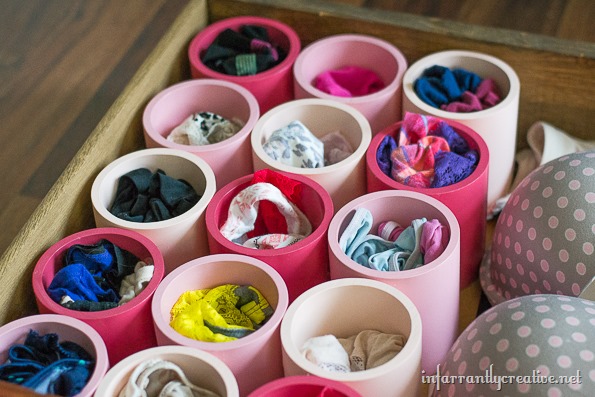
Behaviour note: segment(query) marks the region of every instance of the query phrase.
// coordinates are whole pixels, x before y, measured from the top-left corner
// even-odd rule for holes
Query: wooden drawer
[[[410,15],[362,9],[313,1],[255,0],[191,0],[119,97],[106,114],[0,260],[0,324],[37,312],[31,285],[31,273],[36,261],[49,246],[65,236],[94,226],[90,196],[90,191],[94,178],[108,163],[125,154],[144,147],[141,120],[143,110],[148,101],[161,90],[176,82],[190,78],[187,56],[187,46],[192,37],[209,22],[239,15],[256,15],[278,19],[294,27],[301,38],[303,46],[328,35],[344,33],[358,33],[376,36],[391,42],[403,52],[409,64],[430,53],[447,49],[461,49],[485,52],[500,58],[512,66],[518,73],[521,83],[518,148],[526,147],[525,132],[534,121],[547,121],[583,139],[595,139],[594,121],[595,103],[595,44],[569,41],[491,28],[485,28]],[[477,281],[462,292],[460,324],[461,331],[475,316],[481,289]]]

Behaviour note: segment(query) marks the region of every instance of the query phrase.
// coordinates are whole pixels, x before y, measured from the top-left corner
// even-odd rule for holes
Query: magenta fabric
[[[442,254],[449,241],[449,230],[436,219],[431,219],[423,224],[420,242],[420,251],[424,256],[424,263],[426,264],[434,260]]]
[[[434,177],[435,159],[437,153],[450,151],[447,141],[443,138],[435,136],[426,136],[414,142],[399,146],[391,155],[391,159],[393,166],[391,172],[391,177],[397,181],[415,187],[430,187]]]
[[[328,94],[340,97],[357,97],[372,94],[381,90],[386,86],[377,74],[371,70],[355,66],[346,66],[341,68],[323,72],[317,76],[314,81],[314,86],[318,89]]]
[[[475,93],[468,91],[462,93],[460,100],[441,105],[441,109],[446,111],[460,113],[466,113],[484,110],[492,107],[499,103],[501,98],[498,88],[492,79],[484,79],[478,86]]]

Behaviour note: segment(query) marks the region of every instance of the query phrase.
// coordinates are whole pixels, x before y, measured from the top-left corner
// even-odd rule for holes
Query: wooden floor
[[[6,248],[106,111],[126,85],[136,70],[188,0],[106,0],[98,1],[76,0],[0,0],[0,134],[0,228],[0,253]],[[590,0],[418,0],[331,0],[336,3],[346,3],[356,6],[396,11],[553,36],[573,40],[595,42],[595,1]]]

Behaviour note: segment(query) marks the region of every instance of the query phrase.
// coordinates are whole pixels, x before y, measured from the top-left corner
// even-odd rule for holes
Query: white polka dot
[[[580,286],[576,283],[573,283],[571,287],[573,294],[577,296],[580,295],[581,290]]]
[[[506,299],[507,300],[511,299],[511,296],[510,291],[506,290],[504,293],[504,295]]]
[[[569,189],[574,190],[578,190],[581,186],[581,185],[580,181],[576,180],[573,180],[568,183],[568,185]]]
[[[557,363],[560,367],[564,368],[568,368],[572,365],[572,361],[569,356],[566,355],[562,355],[557,358]]]
[[[583,245],[583,252],[587,255],[592,255],[594,251],[594,247],[592,243],[588,242],[585,242]]]
[[[528,345],[525,351],[527,355],[528,356],[533,358],[538,356],[540,352],[540,349],[538,345],[534,344],[529,344],[531,345]]]
[[[559,171],[554,174],[554,179],[558,181],[563,179],[565,176],[566,175],[564,171]]]
[[[457,349],[457,350],[453,356],[453,360],[456,362],[459,359],[462,352],[462,349],[461,348]]]
[[[516,228],[517,232],[521,232],[523,229],[523,224],[522,220],[518,220],[516,223]]]
[[[521,383],[517,384],[517,390],[522,394],[528,394],[531,389],[531,385],[527,383]]]
[[[539,187],[540,183],[539,181],[535,181],[531,184],[530,189],[532,191],[534,191]]]
[[[582,173],[586,176],[593,176],[591,175],[595,174],[595,169],[594,169],[590,167],[587,167],[583,169]]]
[[[521,209],[524,211],[528,209],[530,204],[529,200],[527,199],[525,199],[521,204]]]
[[[536,229],[532,228],[529,228],[528,231],[528,236],[530,240],[535,240],[536,236],[537,236]]]
[[[545,198],[549,198],[553,193],[553,189],[550,187],[546,187],[542,192],[542,196]]]
[[[513,219],[512,215],[509,215],[507,219],[507,223],[506,223],[509,228],[512,225]]]
[[[585,311],[590,314],[593,315],[595,315],[595,309],[591,307],[587,307],[586,309],[585,307]],[[585,301],[583,303],[590,303],[592,302]]]
[[[547,291],[551,291],[551,286],[549,282],[547,280],[543,280],[542,283],[544,287]]]
[[[525,325],[518,328],[517,333],[520,337],[528,337],[531,333],[532,332],[530,327]]]
[[[512,269],[512,263],[510,259],[511,258],[506,258],[505,263],[506,266],[508,270]]]
[[[482,345],[482,341],[479,340],[475,342],[474,343],[472,346],[472,353],[477,354],[481,349]]]
[[[529,294],[530,290],[529,286],[525,283],[522,283],[521,287],[525,294]]]
[[[589,377],[591,380],[591,381],[595,382],[595,369],[593,369],[589,371]]]
[[[574,241],[576,237],[576,233],[574,229],[570,228],[567,228],[565,232],[565,236],[568,242],[569,241]]]
[[[458,368],[458,373],[459,375],[463,375],[464,374],[467,367],[467,365],[465,361],[461,362]]]
[[[557,217],[555,216],[551,216],[548,220],[548,224],[550,228],[554,229],[558,227],[559,221]]]
[[[595,356],[593,352],[589,350],[581,350],[579,354],[580,358],[584,361],[589,362],[593,361]]]
[[[508,372],[513,372],[517,370],[519,366],[519,361],[515,358],[511,358],[507,360],[505,365]]]
[[[561,346],[563,343],[563,341],[561,337],[554,335],[555,336],[550,336],[548,339],[548,344],[552,347],[556,348]]]
[[[502,328],[502,327],[501,323],[496,323],[490,327],[489,333],[492,335],[494,335],[498,333]]]
[[[533,216],[538,219],[543,215],[543,208],[540,206],[536,206],[533,211]]]
[[[586,214],[584,210],[582,209],[576,209],[574,212],[574,218],[578,221],[584,221],[586,217]]]
[[[511,278],[510,280],[509,278],[509,282],[512,288],[517,288],[517,283],[515,279]]]
[[[496,348],[498,352],[502,352],[506,351],[509,347],[510,343],[509,343],[508,339],[502,339],[496,344]]]
[[[486,322],[490,322],[494,320],[497,316],[498,313],[497,312],[493,312],[489,314],[488,314],[485,319]]]
[[[548,389],[547,396],[548,397],[562,397],[562,393],[559,388],[555,387],[551,387]]]
[[[545,272],[548,272],[549,270],[549,264],[547,260],[543,259],[540,261],[540,265],[541,269]]]
[[[570,166],[575,167],[581,164],[581,161],[577,159],[570,161],[569,164]]]
[[[530,270],[529,275],[530,277],[533,282],[537,282],[537,276],[535,272],[531,271]],[[530,261],[533,262],[532,258]],[[529,254],[528,257],[529,259]]]
[[[568,206],[568,201],[567,197],[562,196],[558,198],[557,202],[557,206],[560,208],[566,208],[567,204]]]
[[[570,298],[569,298],[566,296],[560,296],[556,297],[557,299],[558,300],[564,302],[570,302]]]
[[[517,206],[520,199],[520,196],[518,194],[514,194],[512,197],[512,202],[513,206]]]
[[[579,275],[584,276],[586,273],[586,267],[584,263],[580,262],[576,264],[576,270]]]
[[[558,158],[558,161],[561,162],[566,162],[564,161],[568,160],[569,156],[565,156]]]
[[[575,317],[571,316],[567,317],[565,318],[566,323],[572,326],[579,326],[580,324],[580,320]]]
[[[546,301],[547,299],[544,297],[536,296],[538,297],[533,297],[531,300],[534,302],[538,302],[538,303]]]
[[[548,366],[542,364],[538,366],[537,366],[536,370],[538,375],[545,376],[549,376],[550,372],[550,370]]]
[[[540,313],[545,313],[549,311],[550,311],[550,307],[546,305],[540,305],[535,307],[535,310]]]
[[[546,237],[546,238],[543,239],[542,244],[543,248],[547,251],[551,250],[552,246],[552,241],[551,239]]]
[[[572,338],[575,342],[582,343],[586,342],[587,338],[586,337],[583,333],[579,332],[573,332],[571,336]]]
[[[506,236],[504,242],[506,248],[509,248],[510,246],[510,237],[508,236]]]
[[[478,331],[477,328],[473,328],[468,334],[467,336],[467,340],[472,340],[476,335]]]
[[[559,259],[563,262],[568,262],[569,258],[569,254],[567,250],[563,249],[559,251]]]
[[[518,312],[513,313],[511,317],[512,320],[517,321],[518,321],[524,318],[525,317],[525,313],[521,311],[516,311]]]
[[[585,194],[585,199],[587,203],[591,204],[595,203],[595,193],[591,192],[589,192]]]
[[[514,246],[514,249],[517,255],[520,255],[522,251],[522,248],[519,242],[516,242]]]
[[[521,303],[518,299],[512,302],[509,302],[509,304],[507,306],[508,309],[513,309],[517,308],[521,306]]]
[[[485,371],[489,366],[491,362],[490,358],[486,356],[485,356],[481,358],[479,362],[479,367],[481,371]]]
[[[557,271],[556,274],[556,278],[560,283],[564,283],[565,281],[565,276],[563,272],[561,271]]]
[[[575,310],[574,306],[567,304],[562,304],[561,307],[561,309],[568,312],[571,312],[575,311]]]
[[[524,275],[525,272],[523,267],[519,262],[516,266],[516,269],[520,276]]]

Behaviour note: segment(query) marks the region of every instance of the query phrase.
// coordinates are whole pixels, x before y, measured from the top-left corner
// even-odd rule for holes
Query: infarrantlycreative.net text
[[[497,390],[501,390],[503,384],[582,384],[580,369],[575,375],[568,376],[564,375],[555,376],[551,375],[542,375],[540,370],[534,369],[530,375],[495,375],[493,372],[493,364],[488,367],[483,375],[442,375],[440,368],[440,364],[437,364],[436,374],[432,375],[425,375],[427,371],[423,370],[421,378],[423,384],[436,384],[435,389],[440,390],[442,385],[451,384],[497,384]]]

